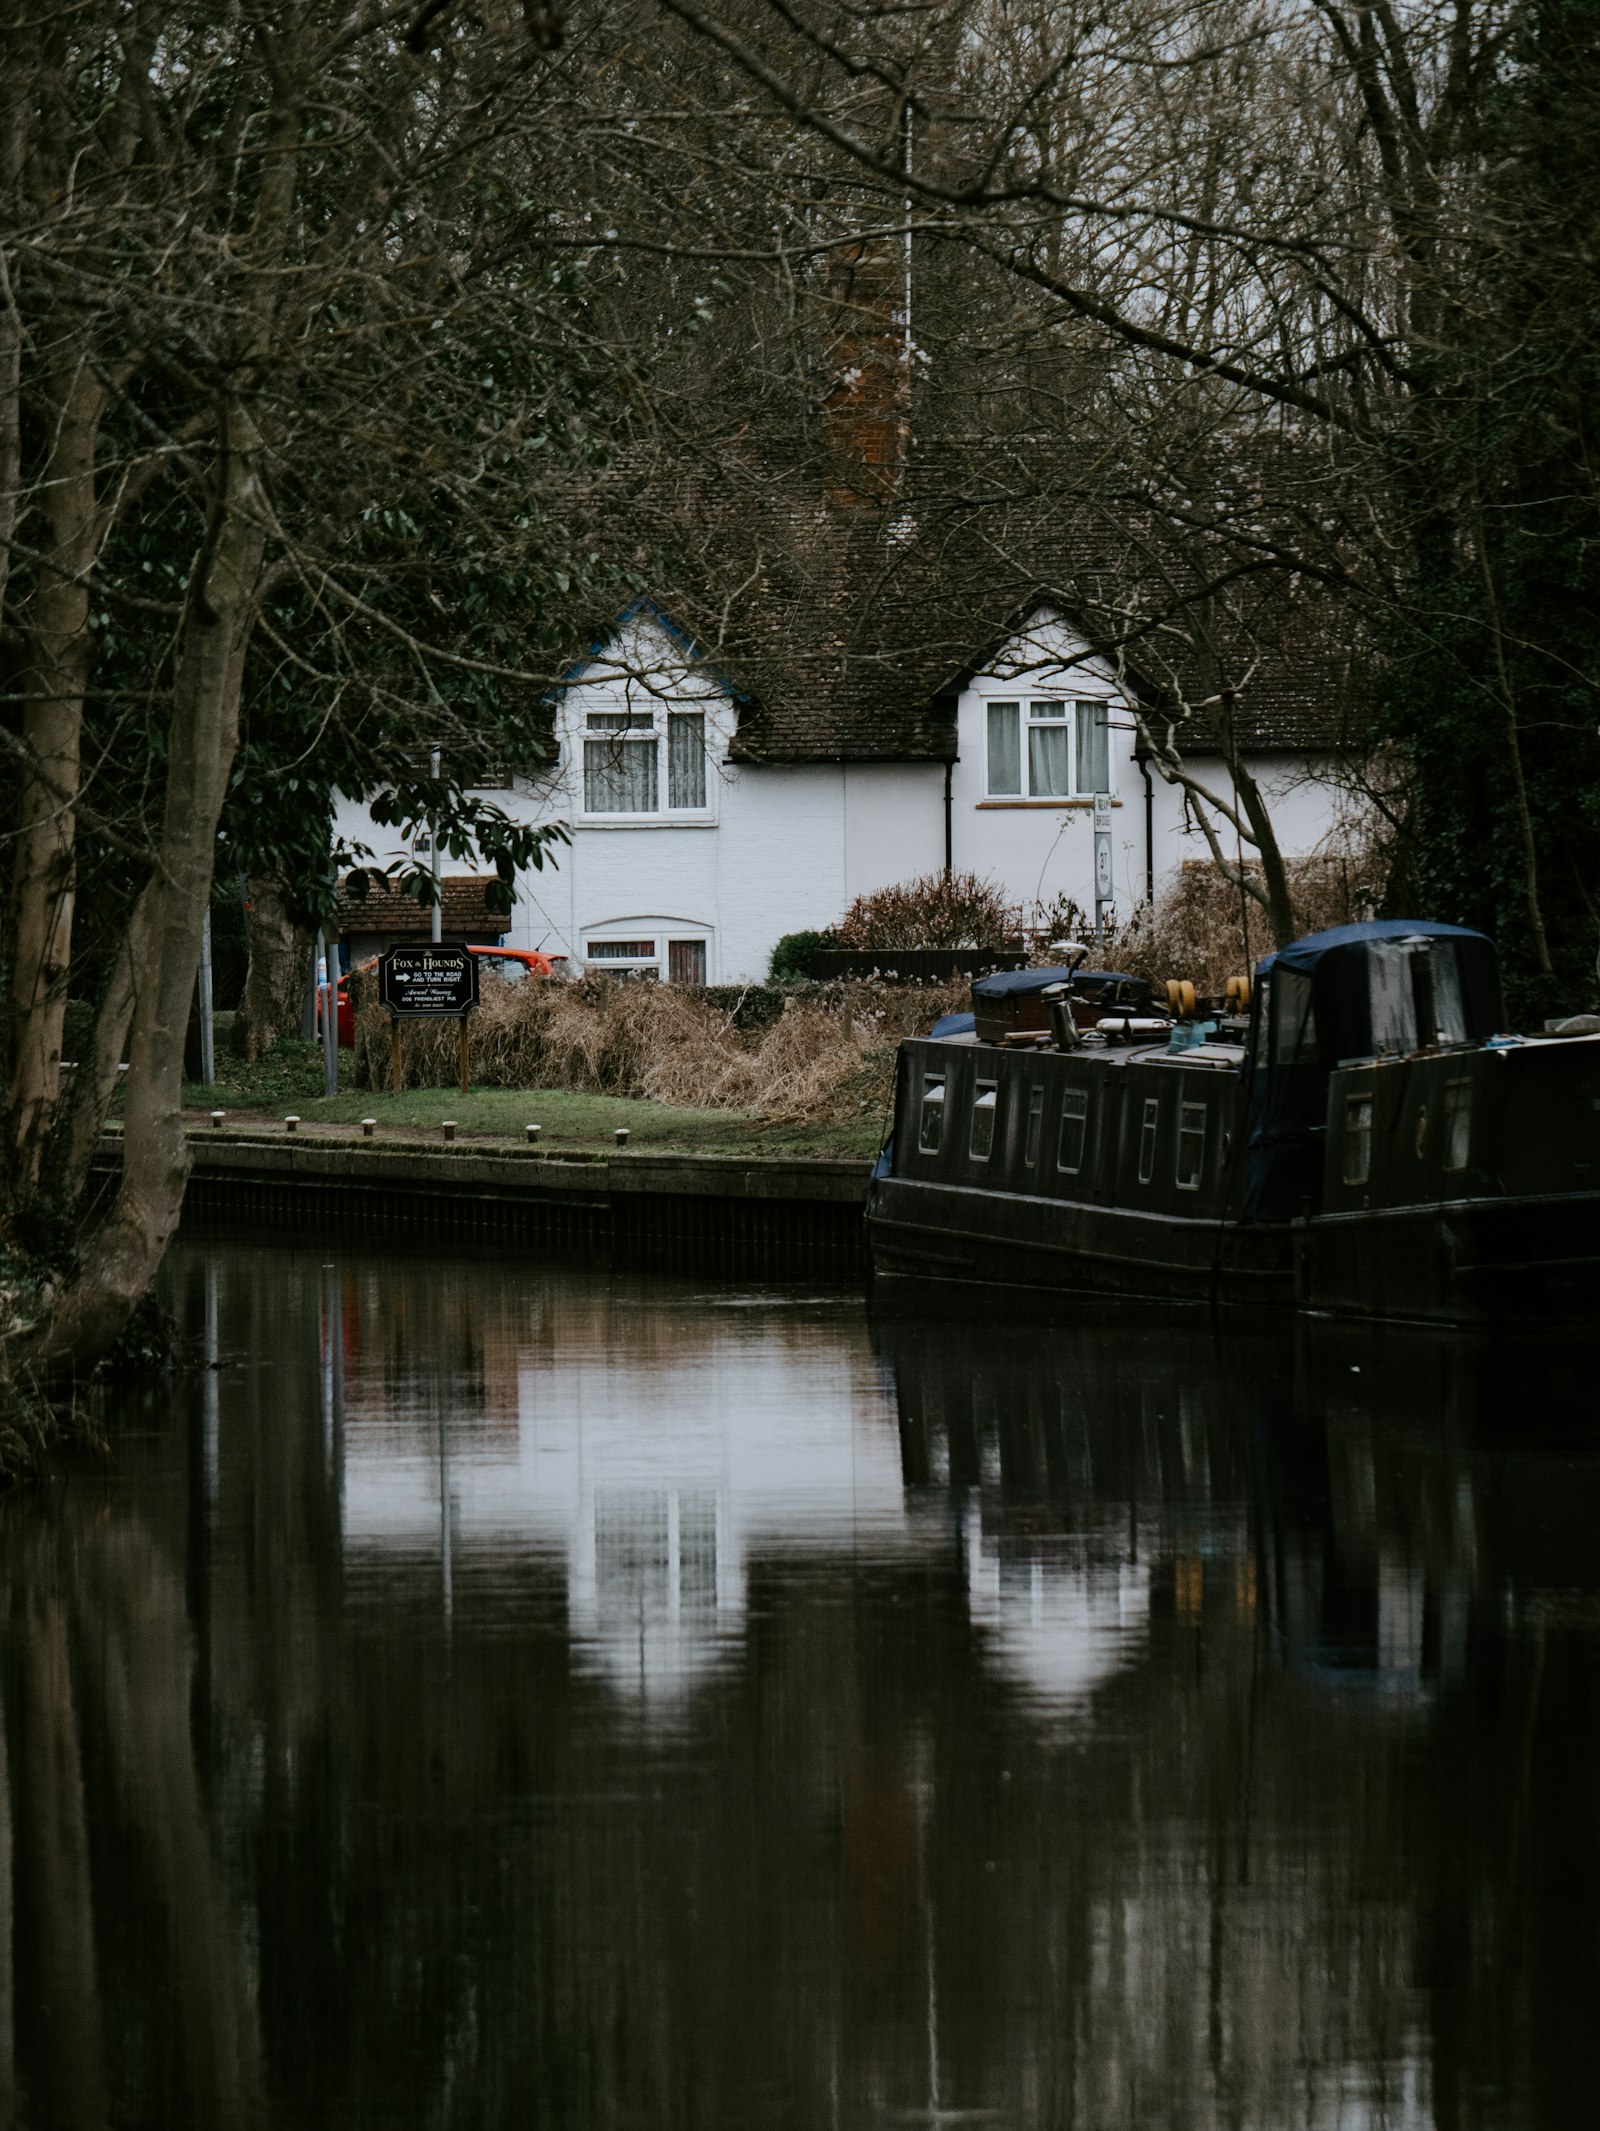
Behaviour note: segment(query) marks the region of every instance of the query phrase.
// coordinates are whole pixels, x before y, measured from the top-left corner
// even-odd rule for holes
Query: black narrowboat
[[[974,987],[978,1019],[954,1017],[900,1048],[894,1126],[874,1174],[866,1216],[876,1295],[891,1303],[966,1290],[981,1300],[1008,1292],[1241,1307],[1256,1305],[1445,1324],[1594,1319],[1600,1300],[1600,1026],[1586,1019],[1529,1037],[1506,1034],[1495,950],[1486,936],[1454,926],[1397,921],[1342,926],[1299,941],[1258,965],[1246,1015],[1164,1020],[1149,1006],[1062,968],[982,981],[1046,1003],[1048,1029]]]

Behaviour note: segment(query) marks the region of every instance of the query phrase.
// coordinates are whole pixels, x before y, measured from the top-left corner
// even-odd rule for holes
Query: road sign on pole
[[[1111,828],[1111,802],[1109,794],[1097,794],[1094,799],[1093,823],[1094,841],[1095,939],[1097,949],[1103,944],[1105,911],[1113,900],[1113,870]]]
[[[463,946],[431,946],[389,948],[379,959],[380,1002],[396,1018],[428,1017],[447,1018],[463,1015],[479,1002],[478,959]]]

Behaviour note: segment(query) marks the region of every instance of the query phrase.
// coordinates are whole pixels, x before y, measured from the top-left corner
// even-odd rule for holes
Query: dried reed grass
[[[480,1006],[472,1017],[471,1076],[475,1085],[508,1088],[559,1088],[640,1098],[678,1107],[735,1110],[775,1123],[843,1123],[882,1111],[892,1095],[895,1051],[902,1036],[928,1027],[936,1015],[969,1004],[968,987],[892,987],[861,983],[805,988],[783,999],[782,1011],[761,1028],[741,1031],[733,1013],[695,989],[610,979],[511,983],[485,973]],[[458,1034],[453,1021],[405,1024],[403,1060],[407,1086],[447,1087],[456,1084]],[[365,983],[356,996],[356,1084],[386,1088],[391,1068],[390,1022]]]
[[[1188,977],[1202,994],[1220,994],[1229,976],[1245,974],[1274,947],[1264,912],[1204,860],[1186,862],[1153,908],[1143,906],[1108,938],[1102,958],[1105,966],[1163,981],[1170,977]],[[1359,885],[1369,873],[1345,854],[1288,861],[1290,888],[1301,933],[1311,933],[1367,914]]]

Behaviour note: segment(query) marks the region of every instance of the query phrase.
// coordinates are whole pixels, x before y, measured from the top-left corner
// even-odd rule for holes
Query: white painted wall
[[[709,982],[759,980],[780,935],[833,924],[856,895],[940,869],[944,861],[944,769],[941,763],[742,765],[727,761],[738,713],[730,691],[690,662],[670,627],[646,611],[626,621],[565,689],[558,714],[559,761],[547,779],[495,797],[520,820],[568,820],[574,839],[544,871],[524,874],[510,922],[507,944],[558,951],[580,965],[596,940],[651,939],[664,974],[670,938],[704,940]],[[992,879],[1025,911],[1062,895],[1093,911],[1092,797],[996,799],[986,788],[986,728],[989,703],[1004,700],[1103,701],[1109,709],[1115,893],[1120,916],[1145,898],[1146,786],[1134,756],[1135,732],[1111,671],[1061,619],[1043,610],[959,696],[958,757],[952,769],[952,857],[955,868]],[[626,714],[639,731],[675,706],[704,713],[707,733],[706,804],[700,809],[604,817],[586,813],[582,737],[593,713]],[[1326,764],[1282,755],[1252,765],[1268,789],[1284,850],[1293,857],[1315,851],[1340,832],[1353,812]],[[1179,793],[1156,778],[1151,813],[1156,887],[1207,848]],[[360,801],[338,801],[338,833],[373,847],[381,861],[399,855],[393,831],[377,831]]]
[[[1010,900],[1029,910],[1064,894],[1093,914],[1093,796],[1067,799],[995,798],[987,787],[988,706],[999,701],[1104,701],[1108,707],[1114,879],[1118,914],[1124,916],[1145,899],[1147,882],[1146,780],[1135,757],[1136,731],[1109,662],[1091,657],[1083,640],[1058,617],[1043,609],[960,694],[957,716],[959,757],[953,772],[955,867],[998,881]],[[1281,847],[1288,857],[1310,856],[1358,826],[1360,810],[1328,761],[1291,755],[1261,755],[1248,763],[1267,795]],[[1148,851],[1157,894],[1185,862],[1209,857],[1209,847],[1184,794],[1152,773]],[[1190,765],[1219,796],[1232,798],[1221,761],[1198,758]]]
[[[1133,759],[1134,734],[1108,663],[1090,657],[1084,641],[1056,616],[1043,609],[960,695],[957,711],[958,758],[953,775],[955,868],[998,881],[1009,899],[1028,911],[1065,895],[1091,916],[1094,903],[1092,794],[1065,800],[996,796],[990,791],[987,727],[991,703],[1057,700],[1070,708],[1080,701],[1099,701],[1107,705],[1115,876],[1119,902],[1142,900],[1144,860],[1143,785]]]
[[[1331,759],[1287,754],[1264,754],[1247,758],[1251,771],[1262,788],[1281,847],[1287,857],[1305,857],[1337,847],[1342,841],[1360,838],[1363,808]],[[1154,777],[1152,845],[1158,886],[1181,863],[1209,857],[1208,847],[1181,792]],[[1229,782],[1221,761],[1197,758],[1189,765],[1210,790],[1231,798]],[[1224,850],[1231,855],[1235,847],[1231,829],[1222,838]]]
[[[751,767],[726,760],[737,714],[729,691],[686,665],[683,648],[662,623],[643,614],[624,624],[615,640],[570,682],[558,712],[559,760],[550,778],[494,797],[522,821],[565,819],[573,827],[573,843],[556,849],[554,866],[522,876],[507,944],[554,950],[582,963],[596,941],[652,938],[664,969],[671,938],[705,940],[709,982],[736,982],[765,977],[773,947],[785,932],[828,927],[858,892],[938,869],[943,863],[942,764],[806,764]],[[664,716],[669,705],[704,711],[708,721],[707,805],[694,813],[597,817],[584,810],[583,737],[592,713],[625,714],[639,723]],[[341,836],[373,846],[381,861],[402,855],[393,832],[375,830],[364,804],[341,799],[335,824]]]
[[[844,767],[845,837],[842,909],[862,893],[942,870],[944,862],[944,765],[940,761],[892,764],[849,764]]]

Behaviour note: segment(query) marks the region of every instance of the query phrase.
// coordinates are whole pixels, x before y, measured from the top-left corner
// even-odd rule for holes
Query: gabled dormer
[[[706,660],[691,636],[652,602],[637,602],[565,674],[555,708],[561,783],[574,822],[587,827],[708,826],[717,820],[720,784],[738,718],[739,697],[732,684]]]

